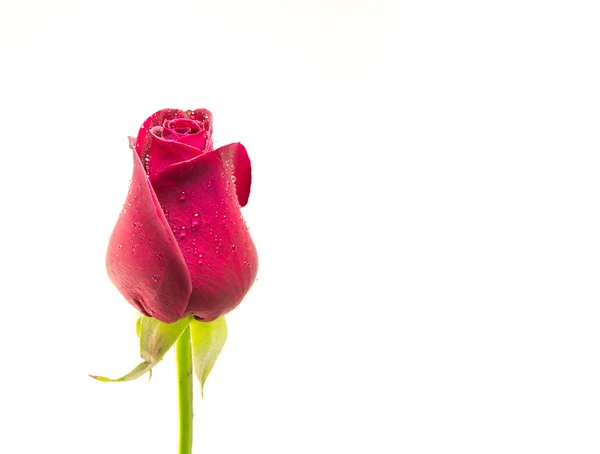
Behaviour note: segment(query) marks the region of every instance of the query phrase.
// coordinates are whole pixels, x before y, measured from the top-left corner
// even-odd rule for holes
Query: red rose
[[[110,239],[107,257],[107,269],[110,279],[127,300],[142,313],[167,323],[171,323],[191,314],[205,321],[212,321],[232,310],[239,304],[254,282],[258,266],[257,252],[239,209],[248,202],[251,182],[251,164],[245,148],[239,143],[230,144],[214,150],[212,144],[212,114],[207,110],[186,111],[165,109],[154,114],[143,123],[137,139],[129,138],[134,158],[133,174],[127,199]]]

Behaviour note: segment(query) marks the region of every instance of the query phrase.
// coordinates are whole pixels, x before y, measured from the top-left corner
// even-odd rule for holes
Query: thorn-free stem
[[[179,408],[180,426],[180,433],[179,454],[192,454],[193,416],[193,383],[192,376],[193,372],[191,348],[190,328],[187,326],[177,341],[176,346],[176,357],[178,376]]]

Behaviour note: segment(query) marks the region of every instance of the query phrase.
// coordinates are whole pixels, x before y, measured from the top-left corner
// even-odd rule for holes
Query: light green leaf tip
[[[203,386],[217,359],[225,343],[227,336],[227,325],[224,317],[221,317],[211,322],[203,322],[192,319],[190,324],[192,347],[193,362],[196,375],[200,383],[201,393],[203,398]]]
[[[103,382],[121,382],[130,381],[138,378],[148,372],[152,373],[152,368],[161,360],[168,350],[172,347],[188,324],[190,323],[191,317],[185,318],[171,324],[167,324],[150,317],[141,316],[136,323],[136,332],[140,338],[140,356],[145,360],[127,374],[117,379],[112,379],[102,376],[90,375],[91,377]]]

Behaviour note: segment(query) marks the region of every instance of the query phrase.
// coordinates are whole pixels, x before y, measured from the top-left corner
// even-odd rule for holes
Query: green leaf
[[[192,344],[192,351],[194,368],[198,379],[200,383],[202,398],[203,396],[203,386],[217,359],[225,343],[227,336],[227,325],[224,317],[221,317],[211,322],[203,322],[192,319],[190,325]]]
[[[141,332],[141,323],[142,319],[144,316],[142,315],[137,319],[136,324],[136,328],[135,326],[136,333],[138,337],[139,338],[140,338]]]
[[[142,316],[136,324],[136,331],[140,338],[140,354],[144,361],[127,374],[117,379],[111,379],[106,377],[90,375],[91,377],[104,382],[119,382],[130,381],[138,378],[147,372],[151,372],[152,368],[161,360],[166,353],[174,344],[190,322],[191,317],[185,318],[171,324],[167,324],[150,317]]]

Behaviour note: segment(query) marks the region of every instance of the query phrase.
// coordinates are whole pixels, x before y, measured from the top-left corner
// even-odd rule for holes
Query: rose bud
[[[140,312],[166,323],[171,323],[191,314],[204,321],[212,321],[232,310],[241,302],[256,278],[258,263],[256,250],[240,210],[248,201],[251,182],[251,164],[245,148],[239,143],[228,144],[215,150],[212,145],[212,114],[207,110],[186,111],[165,109],[154,114],[144,122],[136,139],[130,137],[130,145],[133,151],[133,174],[127,199],[110,239],[107,257],[107,271],[110,279],[124,297]]]

